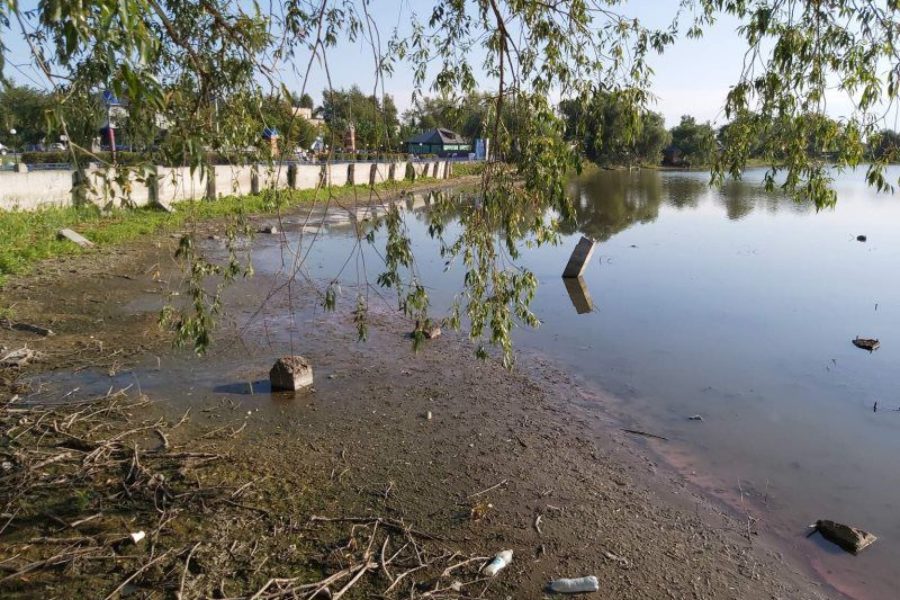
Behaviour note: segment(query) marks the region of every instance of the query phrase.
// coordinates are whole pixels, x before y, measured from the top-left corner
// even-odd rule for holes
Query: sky
[[[740,23],[735,19],[724,16],[699,39],[681,38],[661,55],[653,55],[649,62],[655,73],[651,89],[657,101],[649,108],[664,115],[668,127],[676,125],[682,116],[688,114],[718,126],[726,121],[723,108],[728,88],[737,81],[746,47],[736,30]],[[337,89],[357,85],[366,92],[374,88],[373,61],[371,47],[367,40],[361,39],[355,43],[345,40],[328,51],[328,69],[332,83]],[[425,21],[437,0],[371,0],[369,10],[379,29],[384,44],[396,27],[402,35],[409,31],[413,13]],[[658,27],[669,23],[678,10],[679,0],[629,0],[616,10],[640,20],[645,26]],[[9,47],[9,62],[19,66],[6,69],[13,80],[21,84],[32,84],[41,78],[32,67],[26,66],[27,48],[20,34],[1,30],[5,45]],[[385,92],[392,95],[401,113],[410,106],[414,89],[412,71],[400,64],[395,73],[384,82]],[[303,85],[303,76],[310,55],[300,53],[294,60],[294,65],[285,65],[280,71],[282,79],[289,89],[299,92]],[[306,83],[306,89],[318,104],[329,84],[323,65],[315,65]],[[847,112],[848,106],[836,97],[830,104],[831,112]],[[495,89],[497,84],[481,74],[479,83],[486,89]],[[36,0],[23,0],[20,5],[26,10],[36,7]],[[472,62],[481,62],[476,56]]]

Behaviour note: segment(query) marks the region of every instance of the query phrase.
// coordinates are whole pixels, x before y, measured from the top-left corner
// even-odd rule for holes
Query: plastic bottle
[[[550,582],[550,588],[553,592],[566,594],[571,593],[595,592],[599,590],[599,584],[596,576],[588,576],[584,577],[569,579],[559,579]]]
[[[513,555],[513,550],[504,550],[506,551],[499,552],[489,564],[484,567],[483,572],[486,576],[492,577],[505,567],[511,562]]]

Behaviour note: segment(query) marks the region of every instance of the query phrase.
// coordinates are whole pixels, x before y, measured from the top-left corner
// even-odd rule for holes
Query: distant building
[[[312,125],[316,127],[320,126],[324,124],[324,120],[313,116],[313,109],[309,108],[301,107],[293,107],[293,112],[294,116],[302,118],[309,122]]]
[[[269,144],[270,150],[273,156],[277,156],[279,153],[278,141],[280,137],[279,133],[276,128],[265,127],[262,134],[262,139]]]
[[[441,156],[457,155],[467,155],[471,150],[471,143],[456,133],[447,129],[438,128],[426,131],[407,140],[407,152],[411,154],[433,154]]]

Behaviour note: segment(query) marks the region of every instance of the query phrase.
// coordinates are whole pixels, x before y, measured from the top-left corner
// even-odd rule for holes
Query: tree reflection
[[[797,202],[781,192],[766,192],[759,182],[728,180],[720,187],[710,187],[707,173],[691,172],[667,173],[650,170],[634,172],[594,169],[570,181],[569,190],[575,205],[576,219],[561,223],[561,233],[570,235],[579,232],[599,242],[605,241],[636,224],[653,222],[658,218],[660,206],[664,204],[680,210],[697,208],[706,202],[712,202],[722,207],[728,220],[737,221],[760,209],[773,214],[785,208],[794,212],[808,212],[816,208],[813,202]]]
[[[649,223],[657,219],[663,195],[663,189],[658,173],[650,171],[631,172],[594,170],[589,173],[573,179],[569,187],[575,205],[576,219],[562,222],[560,228],[562,234],[572,234],[577,231],[599,242],[605,241],[636,223]]]

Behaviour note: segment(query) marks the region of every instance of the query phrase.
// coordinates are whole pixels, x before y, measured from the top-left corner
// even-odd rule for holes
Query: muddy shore
[[[34,539],[61,537],[56,521],[11,515],[0,537],[1,592],[4,596],[97,597],[128,591],[132,597],[253,597],[273,597],[272,578],[297,578],[300,585],[350,570],[331,590],[333,594],[362,572],[344,598],[387,597],[544,598],[550,578],[597,575],[603,598],[837,598],[789,563],[737,515],[702,494],[655,459],[640,440],[621,431],[603,395],[538,356],[521,354],[515,372],[505,371],[495,360],[477,361],[467,339],[449,331],[414,354],[407,336],[412,325],[384,306],[372,314],[369,341],[357,344],[349,306],[327,314],[312,291],[301,284],[288,296],[277,280],[261,276],[235,284],[227,293],[226,312],[211,353],[201,358],[171,348],[169,336],[156,325],[162,294],[178,289],[181,275],[172,257],[177,241],[167,234],[119,249],[46,262],[34,275],[10,282],[0,295],[15,320],[51,327],[54,337],[0,329],[0,346],[34,348],[43,357],[22,370],[4,370],[0,402],[86,398],[123,388],[150,401],[127,412],[135,422],[164,419],[167,453],[207,453],[221,458],[193,468],[172,486],[229,489],[228,503],[192,499],[173,520],[157,527],[151,509],[101,519],[104,532],[147,530],[150,543],[112,552],[135,560],[71,561],[18,575],[26,558],[60,551]],[[315,365],[314,391],[271,394],[265,376],[275,356],[300,352]],[[61,517],[69,524],[109,508],[112,496],[99,493]],[[483,559],[507,548],[514,551],[513,563],[492,580],[478,575]],[[134,446],[152,454],[159,444],[151,430],[134,436]],[[402,554],[386,567],[366,551],[383,547]],[[198,236],[214,235],[219,223],[200,225]],[[138,571],[166,550],[172,553],[151,568]],[[279,244],[278,236],[258,237],[255,244]],[[8,435],[1,450],[16,454]],[[206,251],[219,252],[215,240],[206,240]],[[314,521],[313,516],[354,521]],[[398,574],[411,573],[395,586]]]

